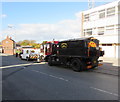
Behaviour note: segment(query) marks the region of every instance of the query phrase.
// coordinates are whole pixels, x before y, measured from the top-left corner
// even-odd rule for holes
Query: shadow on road
[[[114,66],[113,63],[103,62],[102,64],[104,65],[97,67],[93,70],[92,68],[91,72],[92,71],[105,74],[115,75],[118,76],[119,66]]]
[[[8,78],[10,76],[24,69],[25,68],[20,68],[16,70],[11,72],[12,73],[10,73],[6,75],[6,72],[3,71],[2,74],[2,80],[4,80]]]
[[[16,73],[17,72],[22,70],[26,67],[31,66],[31,64],[28,63],[33,63],[35,62],[31,61],[22,60],[19,58],[12,55],[8,55],[6,56],[2,56],[2,64],[3,68],[5,66],[20,65],[21,66],[17,67],[19,66],[14,66],[14,71],[12,67],[10,68],[8,68],[2,69],[3,79],[4,81],[7,77],[11,76],[11,75]],[[113,63],[103,62],[103,65],[95,68],[96,69],[91,69],[84,71],[87,72],[92,72],[90,71],[94,72],[106,74],[114,75],[118,75],[118,68],[119,70],[118,66],[113,66]],[[68,70],[72,70],[70,67],[61,65],[56,67],[57,69],[57,67],[60,68],[67,69]],[[29,64],[30,65],[24,65],[25,64]],[[7,71],[9,72],[11,73],[7,73]],[[18,68],[16,69],[15,67],[16,67]],[[22,63],[23,65],[21,65]]]
[[[6,55],[8,56],[0,56],[1,57],[2,57],[2,66],[6,66],[13,65],[22,64],[31,63],[24,60],[22,60],[18,57],[13,56],[15,55]]]

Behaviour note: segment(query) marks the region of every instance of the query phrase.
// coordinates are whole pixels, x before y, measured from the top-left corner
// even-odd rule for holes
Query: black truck
[[[99,57],[104,55],[104,51],[102,51],[102,50],[99,46],[99,40],[93,37],[89,37],[87,38],[72,39],[58,42],[58,44],[54,44],[54,43],[52,44],[51,51],[52,51],[50,55],[47,56],[48,60],[47,60],[49,65],[51,66],[55,65],[59,65],[63,64],[64,65],[69,66],[75,71],[80,71],[88,69],[94,68],[101,65],[98,60]]]

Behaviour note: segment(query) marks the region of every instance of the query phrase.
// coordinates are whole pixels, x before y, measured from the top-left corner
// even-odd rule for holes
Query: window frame
[[[116,15],[115,14],[115,6],[113,7],[107,8],[106,15],[107,13],[107,17],[112,16]]]

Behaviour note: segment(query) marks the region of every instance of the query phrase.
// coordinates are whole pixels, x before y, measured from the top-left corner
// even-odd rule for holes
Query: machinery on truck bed
[[[73,39],[69,40],[61,41],[57,43],[48,43],[47,42],[48,46],[52,46],[50,47],[49,48],[49,53],[50,51],[49,55],[46,56],[48,63],[50,66],[57,65],[61,65],[61,64],[65,65],[69,66],[67,65],[71,66],[74,71],[80,71],[92,68],[94,68],[101,65],[99,62],[98,57],[99,59],[99,57],[104,55],[104,51],[102,51],[102,50],[99,46],[99,40],[97,40],[97,39],[93,37],[91,37],[87,38]],[[48,51],[47,47],[46,50],[47,51]]]

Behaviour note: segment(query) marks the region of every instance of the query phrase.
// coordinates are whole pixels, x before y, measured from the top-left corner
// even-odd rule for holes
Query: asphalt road
[[[13,56],[3,56],[2,59],[2,86],[2,100],[118,100],[118,76],[108,75],[109,74],[104,74],[88,71],[79,72],[75,72],[69,68],[65,68],[61,66],[48,66],[47,64],[43,63],[33,63],[32,61],[28,62],[24,60],[20,60],[20,59]]]

